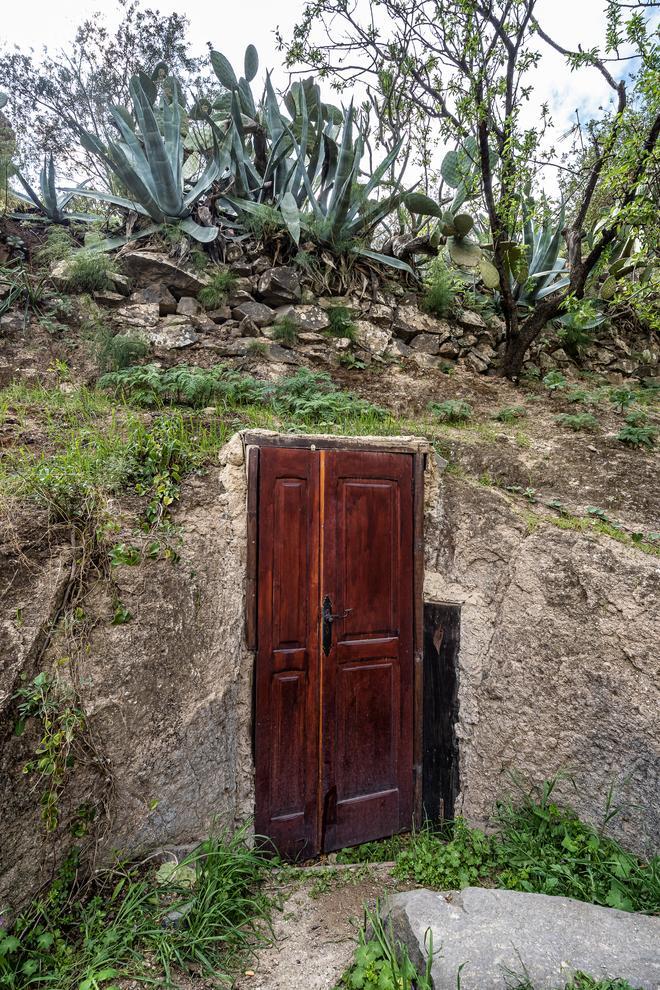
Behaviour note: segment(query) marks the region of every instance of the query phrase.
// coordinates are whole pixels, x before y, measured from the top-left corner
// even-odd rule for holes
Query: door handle
[[[335,620],[342,620],[351,613],[352,609],[345,609],[343,613],[333,613],[331,600],[328,595],[324,597],[322,608],[322,616],[323,626],[322,639],[323,651],[326,657],[330,653],[332,642],[332,625]]]

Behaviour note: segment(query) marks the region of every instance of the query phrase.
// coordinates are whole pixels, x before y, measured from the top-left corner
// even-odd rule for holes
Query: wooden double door
[[[411,827],[413,807],[413,455],[348,450],[263,447],[259,453],[257,636],[255,713],[256,831],[271,838],[282,855],[295,860],[393,834]]]

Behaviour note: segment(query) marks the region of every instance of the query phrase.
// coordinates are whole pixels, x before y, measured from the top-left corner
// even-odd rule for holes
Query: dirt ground
[[[364,906],[375,907],[376,901],[401,888],[391,874],[391,864],[339,868],[325,867],[296,872],[309,874],[309,879],[297,877],[282,891],[286,900],[274,916],[274,941],[259,952],[253,964],[234,984],[234,990],[332,990],[352,960],[364,916]]]

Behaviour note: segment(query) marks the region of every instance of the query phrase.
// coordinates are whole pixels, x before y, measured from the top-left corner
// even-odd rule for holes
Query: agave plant
[[[133,234],[103,242],[99,247],[107,249],[156,232],[164,225],[179,225],[184,232],[199,242],[207,243],[217,238],[217,226],[202,226],[193,219],[193,207],[228,166],[227,147],[218,149],[195,184],[187,191],[183,174],[184,150],[182,133],[181,96],[178,84],[171,76],[168,80],[167,93],[163,91],[156,109],[154,105],[154,83],[145,73],[139,73],[131,78],[129,88],[133,109],[133,116],[125,107],[111,106],[110,112],[120,137],[105,144],[95,135],[81,131],[81,142],[89,152],[99,157],[130,195],[125,197],[106,192],[77,188],[70,192],[133,210],[150,218],[154,223]]]
[[[14,219],[33,221],[39,219],[46,223],[65,224],[72,222],[92,223],[98,220],[98,216],[76,212],[67,211],[66,207],[76,194],[76,191],[67,190],[58,196],[56,180],[56,173],[53,156],[52,154],[45,156],[43,167],[40,172],[40,197],[18,169],[14,169],[15,174],[25,191],[10,189],[13,197],[34,207],[39,213],[11,213]]]
[[[514,296],[519,306],[531,309],[541,300],[552,293],[562,289],[571,284],[565,261],[560,255],[564,222],[564,210],[563,205],[555,225],[550,218],[545,220],[540,227],[535,223],[527,203],[525,210],[522,245],[511,244],[509,254],[512,284]]]

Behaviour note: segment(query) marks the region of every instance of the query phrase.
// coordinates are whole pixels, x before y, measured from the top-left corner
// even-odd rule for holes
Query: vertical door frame
[[[360,445],[359,438],[270,435],[250,434],[244,437],[247,460],[247,540],[245,602],[245,637],[247,649],[254,653],[256,665],[258,618],[258,533],[259,451],[263,447],[298,448],[316,450],[329,449],[368,453],[374,452],[407,454],[413,458],[413,752],[413,805],[415,826],[421,825],[423,820],[422,793],[423,719],[423,633],[424,611],[423,587],[424,583],[424,484],[427,454],[418,444],[408,445],[404,442],[387,443],[386,437],[380,444]],[[255,690],[256,678],[253,671],[252,742],[254,759]]]

